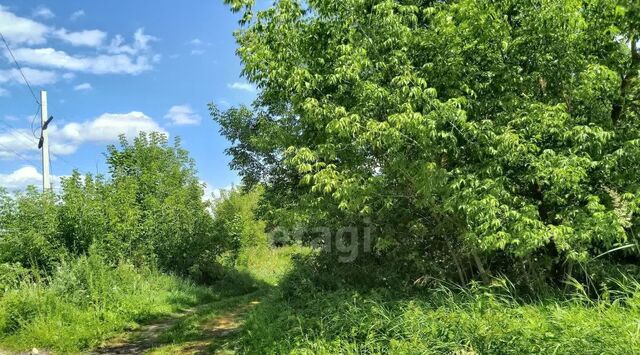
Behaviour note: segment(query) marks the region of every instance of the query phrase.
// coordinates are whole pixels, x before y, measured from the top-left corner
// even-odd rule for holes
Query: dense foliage
[[[215,209],[219,217],[214,221],[209,200],[203,200],[203,187],[197,178],[194,163],[177,139],[172,146],[161,133],[142,134],[131,141],[122,138],[119,146],[109,146],[105,155],[110,177],[81,175],[77,171],[62,179],[60,191],[39,192],[33,185],[12,195],[0,188],[0,343],[3,347],[22,351],[36,346],[65,353],[72,353],[98,346],[101,342],[135,323],[169,314],[181,307],[192,306],[233,291],[247,292],[256,288],[255,283],[226,270],[221,263],[227,254],[240,255],[238,248],[259,244],[251,240],[262,232],[262,246],[266,245],[263,229],[252,213],[259,191],[254,194],[227,193]],[[223,283],[216,291],[161,272],[187,276],[196,281]]]
[[[504,0],[484,1],[378,0],[312,1],[278,0],[270,7],[254,12],[252,1],[226,1],[243,15],[237,38],[244,75],[261,89],[253,109],[237,108],[222,112],[211,106],[212,114],[234,145],[228,150],[247,184],[265,183],[272,227],[283,220],[338,226],[367,218],[374,222],[377,254],[434,274],[440,270],[463,281],[495,271],[516,272],[520,280],[560,280],[559,275],[570,275],[600,254],[621,248],[597,260],[638,261],[637,231],[640,223],[640,177],[635,170],[640,158],[640,3],[632,0]]]
[[[233,259],[237,258],[240,251],[259,246],[263,247],[267,246],[267,236],[265,232],[265,223],[256,217],[256,210],[262,194],[262,188],[259,186],[252,190],[244,192],[238,189],[232,189],[228,191],[222,191],[220,197],[215,204],[214,209],[214,214],[215,220],[214,224],[215,232],[219,239],[225,243],[225,249],[231,252]]]
[[[203,188],[197,178],[193,162],[177,140],[174,146],[169,145],[165,136],[153,132],[149,135],[142,134],[130,143],[123,138],[119,147],[113,146],[108,147],[107,162],[111,176],[109,180],[101,176],[81,175],[77,172],[62,180],[61,194],[39,193],[33,186],[13,197],[4,191],[0,197],[0,218],[2,234],[0,241],[0,263],[16,263],[26,268],[36,268],[47,274],[62,260],[92,252],[102,256],[113,266],[125,260],[139,266],[156,266],[164,270],[187,275],[196,262],[203,261],[201,254],[209,257],[208,263],[223,250],[222,242],[216,238],[212,218],[203,199]]]

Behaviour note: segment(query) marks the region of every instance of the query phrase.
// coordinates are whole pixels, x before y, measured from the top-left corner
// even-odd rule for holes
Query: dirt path
[[[144,353],[157,354],[230,354],[234,353],[230,343],[241,330],[246,315],[250,309],[259,304],[259,300],[242,300],[230,307],[224,307],[224,311],[218,311],[215,304],[209,304],[186,310],[178,314],[141,327],[111,340],[90,354],[140,354]]]

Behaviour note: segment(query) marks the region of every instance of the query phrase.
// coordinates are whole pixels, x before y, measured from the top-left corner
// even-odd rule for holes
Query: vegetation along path
[[[139,327],[111,339],[95,350],[92,354],[138,354],[142,353],[159,354],[195,354],[204,353],[227,354],[234,353],[233,348],[234,341],[242,328],[244,318],[250,309],[259,303],[260,295],[255,292],[248,294],[234,297],[191,308],[186,309],[173,315]]]

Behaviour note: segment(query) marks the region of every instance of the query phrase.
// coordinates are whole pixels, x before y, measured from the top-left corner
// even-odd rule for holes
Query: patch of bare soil
[[[244,319],[249,310],[259,303],[259,301],[253,301],[236,306],[231,310],[207,320],[200,324],[201,336],[196,340],[189,341],[179,344],[173,344],[167,351],[174,354],[228,353],[228,351],[220,350],[215,350],[217,343],[236,334],[241,331]],[[106,344],[95,350],[90,354],[139,354],[156,350],[161,350],[160,346],[166,345],[159,341],[162,334],[168,331],[184,318],[197,312],[200,307],[184,311],[172,317],[163,319],[141,327],[111,340]]]

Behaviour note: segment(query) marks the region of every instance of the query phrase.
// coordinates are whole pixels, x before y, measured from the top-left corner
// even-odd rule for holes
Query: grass
[[[159,334],[149,352],[153,354],[174,354],[200,351],[209,353],[348,354],[520,354],[539,353],[562,354],[640,354],[640,284],[630,278],[618,283],[615,291],[604,292],[596,301],[576,286],[574,296],[548,294],[544,297],[525,299],[516,295],[513,287],[506,280],[495,280],[491,286],[472,285],[466,288],[433,283],[427,288],[389,286],[384,269],[359,275],[350,265],[328,266],[311,257],[308,249],[297,247],[276,249],[256,248],[243,251],[234,268],[227,270],[226,276],[212,287],[200,287],[175,277],[122,265],[114,269],[106,266],[96,257],[86,257],[63,267],[45,283],[24,283],[5,292],[0,298],[0,347],[10,350],[22,351],[36,347],[63,353],[73,353],[93,348],[114,335],[142,324],[178,313]],[[135,340],[135,332],[126,332],[121,339]]]
[[[139,323],[170,314],[184,308],[211,301],[217,296],[208,288],[200,287],[179,278],[150,270],[142,270],[124,264],[114,268],[107,266],[98,256],[80,257],[72,263],[61,266],[49,279],[36,282],[23,281],[17,288],[10,289],[0,296],[0,348],[16,351],[23,351],[35,348],[54,350],[60,353],[74,353],[96,346],[102,341],[125,329],[134,327]]]
[[[243,271],[250,275],[253,279],[261,281],[272,286],[277,286],[287,275],[295,265],[292,260],[293,256],[310,254],[310,249],[294,245],[277,248],[259,247],[243,250],[236,264],[236,269]]]
[[[448,353],[500,353],[527,354],[532,353],[581,354],[630,354],[640,352],[640,336],[638,303],[631,305],[602,302],[592,306],[576,302],[523,304],[513,301],[506,302],[491,295],[475,294],[462,297],[441,294],[397,300],[389,300],[380,294],[373,293],[365,295],[346,291],[338,291],[319,296],[309,295],[309,301],[301,307],[281,298],[270,299],[257,308],[247,321],[245,335],[241,345],[242,353],[349,354],[376,353],[407,354]]]
[[[274,249],[259,247],[243,250],[233,270],[227,270],[228,277],[220,281],[221,288],[228,290],[226,297],[200,308],[195,312],[181,319],[159,336],[159,345],[148,353],[153,354],[172,354],[191,353],[195,351],[203,351],[207,353],[233,353],[242,339],[243,333],[239,332],[246,314],[268,297],[277,287],[279,282],[284,278],[293,267],[292,255],[305,255],[309,253],[309,249],[295,246]],[[247,283],[254,287],[246,287]],[[243,280],[239,286],[239,280]]]
[[[467,288],[440,285],[429,289],[358,288],[345,286],[344,281],[334,281],[342,287],[318,287],[326,276],[304,274],[310,270],[303,270],[282,282],[282,287],[258,306],[247,318],[243,335],[238,344],[238,353],[319,354],[523,354],[543,353],[556,354],[640,354],[640,284],[631,280],[620,284],[617,292],[608,292],[595,301],[581,293],[568,297],[559,294],[533,299],[518,298],[506,280],[495,280],[493,285],[486,287],[477,285]],[[340,275],[332,274],[333,279],[340,279]]]

